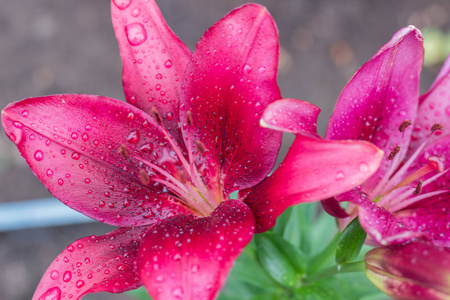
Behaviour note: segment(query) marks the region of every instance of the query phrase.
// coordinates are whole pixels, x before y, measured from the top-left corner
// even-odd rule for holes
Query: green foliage
[[[363,244],[365,236],[357,220],[351,223],[341,235],[335,225],[335,219],[322,211],[318,203],[310,203],[288,208],[285,213],[278,218],[276,226],[270,231],[263,234],[256,235],[237,260],[229,275],[225,286],[221,291],[218,300],[364,300],[383,300],[388,298],[372,285],[360,270],[365,265],[361,262],[351,262],[357,259],[361,260],[370,247]],[[130,293],[137,298],[150,300],[143,289]],[[335,258],[337,259],[339,266],[336,265]]]
[[[339,239],[336,250],[336,254],[335,259],[337,264],[353,261],[357,258],[366,239],[367,234],[362,228],[357,217],[351,221],[342,233]]]

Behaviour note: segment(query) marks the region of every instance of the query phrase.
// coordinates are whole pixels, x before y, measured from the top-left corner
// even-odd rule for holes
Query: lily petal
[[[417,119],[414,125],[410,147],[410,153],[413,153],[417,147],[421,145],[430,134],[430,130],[434,124],[439,124],[443,125],[443,130],[435,133],[431,139],[432,140],[436,139],[445,134],[450,133],[450,55],[429,91],[420,97],[420,105],[418,109]]]
[[[138,288],[142,284],[134,268],[134,263],[140,243],[140,238],[148,228],[141,227],[136,229],[128,228],[121,228],[99,237],[93,236],[80,239],[68,246],[53,262],[46,271],[39,284],[32,299],[36,300],[69,298],[80,299],[86,294],[105,291],[115,293],[119,293]]]
[[[240,198],[244,200],[254,212],[257,226],[256,232],[258,233],[266,231],[274,226],[277,217],[288,207],[296,204],[322,200],[347,191],[365,181],[377,170],[383,154],[378,148],[369,143],[361,141],[329,141],[298,134],[284,161],[272,175],[250,190],[240,192]]]
[[[336,199],[341,202],[347,201],[358,206],[358,211],[359,221],[362,227],[371,238],[379,245],[386,245],[399,244],[412,239],[413,238],[422,238],[422,234],[411,231],[397,220],[391,213],[382,207],[377,206],[376,204],[358,191],[353,190],[336,196]]]
[[[251,210],[243,203],[236,200],[229,200],[221,204],[210,217],[202,218],[195,218],[191,216],[179,216],[164,220],[151,228],[143,240],[141,249],[138,254],[137,263],[141,280],[153,299],[214,299],[220,289],[224,283],[227,275],[236,258],[252,238],[254,230],[254,220]]]
[[[281,142],[282,133],[260,127],[259,122],[263,112],[269,103],[281,98],[276,81],[278,58],[278,35],[274,21],[265,8],[255,4],[249,4],[235,10],[220,20],[205,33],[198,44],[186,73],[184,93],[180,105],[182,123],[187,124],[192,122],[193,126],[183,126],[183,134],[185,138],[192,137],[192,145],[199,139],[207,150],[204,159],[207,180],[212,181],[211,185],[223,182],[225,196],[233,191],[253,186],[264,178],[271,170],[275,162]],[[187,117],[189,110],[192,118]]]
[[[419,76],[423,60],[423,41],[420,31],[413,27],[406,27],[395,34],[391,40],[379,50],[377,54],[359,69],[343,90],[341,94],[329,123],[326,138],[336,140],[350,139],[359,140],[364,140],[372,142],[385,152],[385,157],[376,175],[365,183],[366,191],[374,188],[393,162],[387,159],[391,151],[398,145],[403,149],[407,149],[411,128],[402,133],[398,127],[406,120],[414,121],[416,115],[419,89]],[[399,151],[400,158],[405,156],[407,151]]]
[[[321,201],[321,204],[324,210],[330,215],[334,217],[339,219],[348,218],[349,214],[341,207],[338,201],[334,198],[330,198]]]
[[[400,245],[393,245],[386,247],[375,248],[367,253],[364,259],[367,265],[366,273],[370,281],[381,290],[395,299],[448,299],[450,295],[450,282],[449,278],[450,266],[450,248],[438,247],[430,243],[422,242],[410,242]]]
[[[282,99],[272,103],[265,109],[260,122],[262,126],[272,129],[284,132],[288,132],[296,134],[303,133],[309,133],[313,135],[317,135],[317,119],[320,112],[320,108],[305,101],[294,99]]]
[[[147,1],[141,0],[125,1],[113,0],[111,4],[112,22],[119,45],[123,66],[123,86],[127,101],[150,114],[153,107],[157,108],[163,120],[164,126],[168,128],[173,136],[181,140],[177,128],[179,121],[178,108],[184,74],[191,56],[191,52],[187,47],[172,31],[168,26],[154,0]]]
[[[173,197],[162,192],[164,185],[144,185],[139,178],[140,168],[137,161],[125,158],[120,152],[121,147],[125,147],[131,155],[158,164],[158,158],[163,156],[164,147],[170,149],[157,125],[149,115],[122,101],[99,96],[70,94],[31,98],[9,105],[2,113],[2,124],[9,138],[15,143],[35,174],[56,198],[70,207],[94,219],[117,226],[134,226],[152,224],[158,219],[182,213],[190,213],[182,206],[173,201]]]

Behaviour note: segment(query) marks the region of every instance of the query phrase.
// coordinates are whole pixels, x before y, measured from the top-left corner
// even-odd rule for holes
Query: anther
[[[415,195],[420,194],[422,190],[422,186],[423,182],[422,179],[419,179],[418,183],[414,192],[412,193]]]
[[[441,131],[443,130],[443,125],[442,125],[438,123],[434,124],[431,128],[431,131],[434,132],[438,130]]]
[[[399,127],[399,131],[402,132],[412,124],[411,120],[407,120],[403,122],[402,122],[400,126]]]
[[[123,144],[121,144],[119,148],[119,153],[121,153],[124,157],[124,158],[128,159],[130,157],[129,150],[127,146]]]
[[[158,124],[159,125],[163,124],[162,123],[162,118],[157,108],[155,107],[153,107],[152,110],[152,116],[156,121]]]
[[[144,169],[140,169],[139,174],[140,181],[141,181],[143,185],[147,186],[150,182],[150,179],[148,174],[146,170]]]
[[[190,110],[186,112],[186,117],[188,126],[192,126],[193,123],[192,114]]]
[[[389,160],[393,160],[395,156],[399,153],[400,149],[400,147],[398,144],[391,152],[388,157]]]
[[[195,143],[196,148],[199,153],[202,154],[206,151],[206,147],[203,142],[202,142],[198,140],[196,140]]]

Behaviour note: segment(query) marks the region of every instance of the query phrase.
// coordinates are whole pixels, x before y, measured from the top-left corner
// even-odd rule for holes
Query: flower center
[[[153,108],[153,117],[156,121],[164,134],[167,141],[171,146],[178,160],[178,161],[170,154],[167,148],[163,148],[162,155],[156,164],[146,160],[135,154],[130,154],[128,149],[125,145],[121,145],[119,150],[126,159],[132,159],[137,160],[140,167],[139,177],[142,184],[147,186],[153,181],[155,185],[162,184],[164,187],[163,192],[172,195],[175,199],[201,216],[208,216],[223,201],[221,193],[214,194],[204,181],[196,161],[199,155],[206,155],[207,150],[205,146],[201,141],[196,140],[193,144],[191,134],[192,118],[189,110],[187,113],[187,139],[186,144],[188,155],[187,160],[181,149],[165,127],[162,124],[162,120],[160,115],[156,108]],[[191,146],[194,144],[195,148]]]
[[[381,206],[383,206],[390,211],[394,212],[402,209],[424,199],[450,191],[445,189],[440,190],[436,190],[422,194],[422,189],[429,184],[449,171],[444,165],[445,159],[445,155],[437,156],[428,156],[426,164],[417,170],[405,177],[405,174],[416,159],[428,143],[430,139],[436,131],[440,131],[444,128],[439,124],[435,124],[431,129],[431,133],[409,158],[400,167],[400,156],[396,155],[401,151],[400,146],[396,146],[389,155],[388,159],[392,161],[391,167],[386,172],[384,176],[374,190],[370,193],[370,197]],[[411,121],[405,121],[399,126],[399,131],[402,132],[411,124]],[[425,180],[421,178],[432,172],[437,172],[437,174]],[[415,186],[411,187],[412,182],[417,182]]]

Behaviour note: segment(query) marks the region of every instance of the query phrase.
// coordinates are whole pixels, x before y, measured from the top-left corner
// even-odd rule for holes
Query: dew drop
[[[37,150],[34,155],[34,157],[36,160],[37,161],[42,161],[44,156],[43,152],[41,150]]]
[[[161,275],[160,275],[156,277],[155,280],[155,281],[160,283],[163,282],[164,282],[164,277]]]
[[[63,275],[63,280],[64,282],[68,282],[70,281],[72,277],[72,273],[70,271],[66,271]]]
[[[341,180],[345,178],[345,174],[341,171],[339,171],[338,173],[337,171],[336,177],[335,177],[337,181]]]
[[[140,13],[140,9],[139,8],[135,8],[132,12],[132,16],[134,17],[138,17]]]
[[[51,178],[52,177],[54,173],[53,174],[53,170],[49,169],[47,169],[46,174],[47,176]]]
[[[166,115],[166,119],[170,121],[171,120],[173,119],[173,114],[170,112],[169,111]]]
[[[117,266],[117,270],[120,271],[124,271],[126,269],[125,265],[121,264]]]
[[[246,74],[249,74],[250,73],[252,69],[250,65],[246,64],[245,64],[243,68],[243,72]]]
[[[84,182],[87,184],[89,184],[91,182],[90,178],[85,178]]]
[[[50,274],[50,278],[53,280],[57,280],[59,277],[59,272],[56,270],[52,270]]]
[[[14,120],[13,124],[15,127],[21,129],[19,128],[23,128],[23,124],[21,122],[15,121]]]
[[[73,158],[71,159],[78,160],[80,159],[80,154],[76,152],[75,152],[73,153],[72,153],[71,157]]]
[[[70,246],[67,246],[67,250],[70,252],[73,252],[74,251],[74,247],[72,245],[68,245]]]
[[[125,27],[127,38],[129,42],[132,46],[136,46],[141,44],[145,42],[147,38],[147,34],[146,30],[142,24],[138,23],[133,23],[126,26]]]
[[[163,77],[161,73],[157,73],[159,74],[156,74],[155,78],[156,76],[156,79],[161,80]]]
[[[117,7],[122,10],[126,9],[131,3],[131,0],[113,0],[113,2],[115,5]]]
[[[79,288],[83,287],[85,284],[86,283],[82,280],[78,280],[76,283],[76,287]]]
[[[84,141],[88,141],[89,138],[87,133],[84,133],[82,136],[82,140]]]
[[[74,131],[71,135],[71,138],[75,140],[76,139],[78,138],[78,134],[75,132]]]
[[[171,68],[173,64],[171,60],[170,59],[166,61],[164,65],[165,65],[166,68]]]
[[[367,164],[363,162],[364,163],[360,163],[359,166],[359,171],[362,173],[367,173],[369,170],[369,168]]]
[[[88,123],[85,127],[85,130],[88,131],[92,130],[92,126],[89,124]]]
[[[64,180],[61,178],[58,179],[58,183],[61,187],[64,183]]]
[[[61,291],[59,287],[55,287],[48,289],[40,298],[39,296],[39,300],[60,300],[61,298]]]
[[[24,117],[28,117],[29,113],[29,111],[25,109],[25,110],[22,111],[21,115]]]
[[[182,288],[180,287],[173,289],[172,294],[175,297],[179,299],[181,299],[183,297],[184,293]]]
[[[266,68],[264,67],[260,67],[258,70],[259,73],[262,74],[266,71]]]
[[[127,139],[127,141],[133,144],[135,144],[139,142],[140,140],[140,135],[139,131],[135,130],[134,130],[130,132],[126,139]]]

